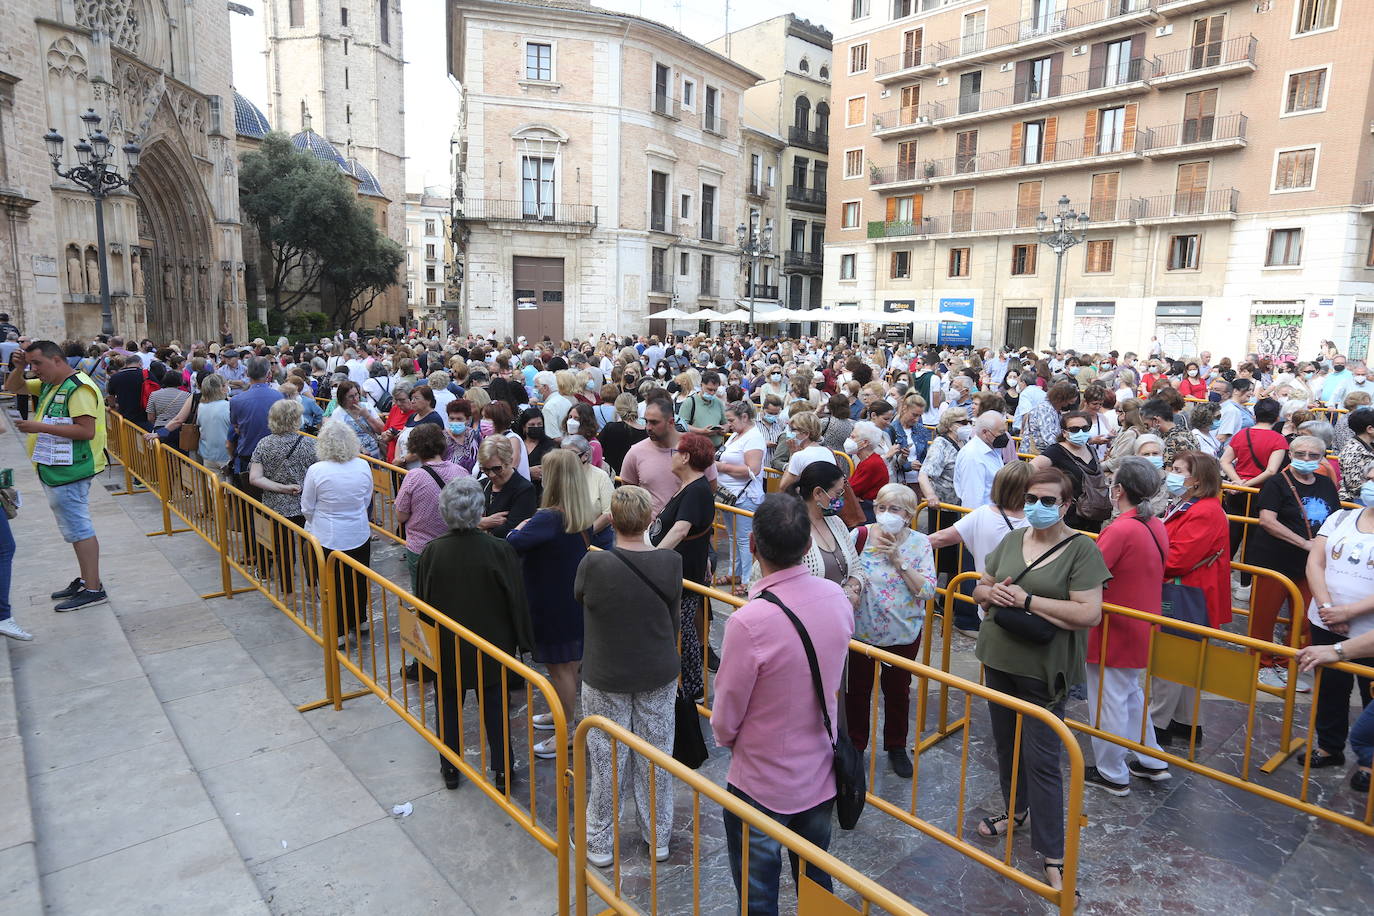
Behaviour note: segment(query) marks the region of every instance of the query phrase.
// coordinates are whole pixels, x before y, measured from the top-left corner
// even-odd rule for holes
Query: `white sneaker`
[[[599,854],[588,850],[586,854],[587,862],[598,868],[606,868],[612,865],[614,861],[614,857],[612,853]]]
[[[22,641],[30,641],[34,638],[32,634],[25,630],[17,624],[13,618],[8,618],[0,622],[0,634],[10,638]]]
[[[535,756],[542,759],[556,759],[556,746],[557,736],[555,735],[537,743],[533,746],[532,750]]]
[[[555,726],[553,717],[551,713],[535,714],[531,720],[532,726],[535,730],[548,731],[554,730]]]
[[[1300,673],[1298,676],[1295,689],[1297,693],[1312,693],[1313,680],[1311,675]]]
[[[665,845],[654,848],[653,853],[655,861],[660,863],[665,861],[669,858],[670,850],[668,846]]]
[[[1258,683],[1272,688],[1281,689],[1287,688],[1287,668],[1266,667],[1260,671],[1258,678]]]
[[[1234,599],[1241,601],[1249,601],[1252,586],[1243,586],[1238,583],[1233,583],[1232,588],[1232,595]]]

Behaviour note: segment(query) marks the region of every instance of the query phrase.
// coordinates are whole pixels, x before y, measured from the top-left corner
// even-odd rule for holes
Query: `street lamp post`
[[[759,224],[759,216],[751,215],[750,224],[740,223],[737,228],[737,239],[742,255],[748,258],[749,264],[747,279],[749,298],[749,334],[753,336],[755,329],[755,287],[754,280],[757,263],[760,259],[771,256],[772,225],[764,225],[760,233]]]
[[[81,117],[86,126],[88,137],[81,138],[74,146],[79,162],[66,170],[61,167],[64,138],[52,127],[43,137],[54,172],[59,176],[76,184],[88,192],[95,200],[98,264],[100,284],[102,334],[113,335],[114,328],[109,287],[106,243],[102,202],[111,192],[131,185],[141,154],[141,147],[131,139],[122,147],[127,162],[128,176],[120,175],[110,160],[114,157],[110,139],[100,128],[101,117],[89,108]]]
[[[1056,254],[1056,264],[1049,346],[1051,350],[1056,350],[1061,290],[1063,255],[1071,248],[1085,241],[1087,228],[1090,218],[1088,212],[1076,213],[1070,206],[1070,199],[1065,195],[1059,199],[1057,212],[1051,219],[1042,210],[1036,220],[1039,242],[1047,245]]]

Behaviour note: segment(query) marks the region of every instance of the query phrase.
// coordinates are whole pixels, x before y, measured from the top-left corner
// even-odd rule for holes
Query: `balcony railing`
[[[1232,140],[1245,140],[1249,118],[1242,114],[1234,114],[1221,117],[1209,117],[1193,119],[1178,123],[1148,129],[1147,149],[1158,150],[1195,144]]]
[[[1360,206],[1369,206],[1374,205],[1374,179],[1368,179],[1361,182],[1357,186],[1355,203]]]
[[[680,102],[667,93],[654,92],[652,96],[652,111],[656,114],[675,119],[679,118]]]
[[[650,283],[650,292],[660,294],[666,294],[671,293],[671,285],[668,280],[666,271],[662,272],[651,272]]]
[[[823,264],[823,256],[819,251],[807,252],[800,250],[793,250],[789,249],[784,252],[784,263],[785,267],[819,269]]]
[[[934,46],[925,46],[904,51],[898,54],[876,59],[874,72],[875,78],[880,80],[884,77],[891,76],[900,72],[934,65]]]
[[[757,284],[753,284],[752,289],[752,294],[753,298],[771,299],[775,300],[778,299],[778,286],[774,285]]]
[[[1236,214],[1238,205],[1238,190],[1228,188],[1205,191],[1182,192],[1143,198],[1121,198],[1089,201],[1088,208],[1090,218],[1089,231],[1096,225],[1151,219],[1171,219],[1186,220],[1199,217],[1224,217]],[[868,222],[867,238],[876,240],[970,232],[1034,232],[1041,206],[995,210],[956,211],[949,216],[927,216],[915,221]]]
[[[1039,168],[1055,163],[1067,163],[1096,157],[1137,152],[1145,148],[1148,135],[1145,131],[1134,130],[1101,135],[1091,141],[1087,138],[1079,138],[1041,145],[1037,151],[1032,145],[923,161],[920,168],[923,177],[937,179],[952,176],[967,175],[1013,168]]]
[[[788,128],[788,144],[817,151],[828,152],[828,131],[810,130],[794,125]]]
[[[1193,191],[1179,192],[1136,200],[1137,208],[1133,219],[1144,219],[1235,214],[1238,206],[1238,191],[1234,189],[1215,189],[1208,191]]]
[[[825,188],[811,188],[795,185],[788,185],[786,193],[788,200],[798,203],[819,206],[824,206],[826,193]]]
[[[943,65],[955,57],[990,57],[1017,51],[1017,46],[1028,42],[1043,43],[1052,42],[1059,33],[1077,30],[1085,30],[1094,25],[1110,25],[1112,20],[1122,17],[1150,13],[1157,0],[1092,0],[1086,3],[1060,10],[1053,9],[1054,4],[1047,4],[1042,14],[1004,25],[966,34],[935,45],[932,50],[936,63]]]
[[[728,122],[716,114],[707,111],[703,116],[702,126],[705,131],[724,137],[727,132]]]
[[[1158,79],[1188,72],[1208,70],[1212,68],[1244,63],[1254,64],[1257,50],[1257,40],[1252,34],[1222,41],[1210,42],[1179,50],[1155,57],[1152,78]]]
[[[598,210],[597,206],[515,200],[465,199],[457,204],[457,214],[460,219],[506,222],[536,223],[554,225],[572,225],[593,227],[598,224]]]
[[[761,179],[756,178],[752,178],[747,182],[746,191],[748,195],[766,200],[771,196],[771,191],[767,184]]]
[[[922,127],[931,125],[938,119],[946,116],[945,106],[936,102],[926,102],[921,104],[894,109],[874,114],[874,133],[909,127]]]
[[[1050,77],[1043,80],[1024,80],[1004,87],[960,95],[954,100],[943,103],[944,112],[937,118],[949,118],[977,114],[993,114],[1002,110],[1031,103],[1046,103],[1065,96],[1115,88],[1143,82],[1153,73],[1154,62],[1145,58],[1135,58],[1116,65],[1102,65],[1071,74]]]
[[[730,233],[728,227],[718,224],[709,224],[700,227],[697,237],[701,240],[721,244],[727,243],[730,239]]]

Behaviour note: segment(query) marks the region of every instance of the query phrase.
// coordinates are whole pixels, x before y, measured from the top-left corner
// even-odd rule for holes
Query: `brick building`
[[[88,133],[80,117],[93,108],[116,150],[133,138],[143,147],[133,187],[113,193],[104,205],[112,311],[116,333],[192,341],[215,339],[223,326],[240,337],[246,332],[244,273],[238,205],[227,7],[222,3],[193,4],[169,15],[166,4],[149,0],[10,0],[0,6],[0,200],[6,216],[0,222],[0,306],[30,337],[89,338],[102,329],[94,202],[84,190],[54,174],[41,137],[50,126],[65,136],[63,166],[76,164],[72,145]],[[125,156],[116,152],[112,164],[127,175]]]
[[[464,132],[455,149],[455,242],[462,271],[462,326],[481,332],[558,339],[610,331],[667,330],[667,323],[650,316],[668,308],[734,310],[742,288],[734,228],[745,217],[740,105],[742,91],[759,79],[752,71],[654,21],[599,9],[579,0],[452,0],[448,8],[449,72],[462,86]]]
[[[1064,254],[1058,342],[1081,350],[1140,349],[1157,335],[1168,351],[1311,353],[1324,338],[1363,357],[1374,317],[1374,262],[1369,211],[1374,208],[1374,145],[1370,137],[1374,32],[1360,28],[1352,0],[1279,0],[1261,3],[1218,0],[989,0],[839,0],[830,156],[837,164],[830,186],[824,303],[839,310],[915,300],[918,313],[971,307],[974,343],[1046,345],[1052,316],[1056,256],[1037,240],[1036,216],[1054,213],[1061,195],[1090,215],[1087,241]],[[935,336],[934,325],[918,326],[918,336]]]

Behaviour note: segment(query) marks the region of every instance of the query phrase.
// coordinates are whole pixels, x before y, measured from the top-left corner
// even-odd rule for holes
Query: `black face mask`
[[[1223,394],[1213,391],[1208,394],[1209,403],[1221,403],[1224,399]]]
[[[993,448],[999,450],[1005,448],[1011,440],[1007,433],[1003,433],[995,437],[991,444]]]

